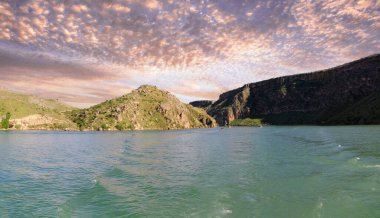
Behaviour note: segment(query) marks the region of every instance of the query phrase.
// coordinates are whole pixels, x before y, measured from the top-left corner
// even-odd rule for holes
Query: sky
[[[69,104],[79,107],[87,107],[127,93],[143,84],[155,85],[174,94],[185,102],[201,99],[217,99],[219,94],[246,84],[275,77],[315,71],[332,67],[380,52],[380,0],[187,0],[54,0],[49,1],[31,0],[0,0],[0,86],[18,92],[32,94],[47,98],[59,99]]]

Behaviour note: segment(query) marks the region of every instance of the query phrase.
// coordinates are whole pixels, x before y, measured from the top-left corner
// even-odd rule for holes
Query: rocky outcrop
[[[221,94],[218,100],[208,107],[208,113],[214,117],[220,125],[225,125],[230,123],[233,119],[254,118],[261,118],[268,123],[277,124],[372,124],[379,123],[380,107],[379,101],[380,85],[380,55],[374,55],[341,66],[330,69],[317,72],[277,78],[255,83],[248,84],[240,88]],[[355,115],[354,111],[360,111],[360,115]],[[354,114],[356,119],[351,119]]]
[[[74,126],[73,126],[71,121],[66,119],[61,119],[52,117],[48,115],[34,114],[22,118],[16,119],[11,119],[10,121],[10,125],[11,129],[24,130],[60,130],[73,131],[78,129]]]
[[[160,90],[154,86],[144,85],[135,90],[131,93],[118,98],[113,99],[87,109],[72,111],[71,116],[72,120],[83,130],[134,130],[173,129],[202,128],[217,126],[215,120],[203,110],[181,102],[173,95],[168,92]]]

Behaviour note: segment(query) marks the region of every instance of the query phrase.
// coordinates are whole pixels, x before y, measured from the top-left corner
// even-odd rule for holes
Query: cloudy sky
[[[197,99],[216,99],[220,93],[247,83],[254,82],[274,77],[318,70],[331,67],[376,53],[380,53],[380,0],[188,0],[54,0],[49,1],[31,0],[0,0],[0,86],[15,91],[34,94],[49,98],[57,98],[76,106],[85,107],[126,93],[143,84],[151,84],[172,92],[185,102]]]

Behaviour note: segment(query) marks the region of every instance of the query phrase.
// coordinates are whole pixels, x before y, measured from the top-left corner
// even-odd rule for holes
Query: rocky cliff
[[[212,127],[216,126],[216,121],[203,110],[181,102],[173,95],[168,92],[160,90],[154,86],[144,85],[124,96],[110,100],[87,109],[72,111],[71,116],[72,120],[83,130],[136,130],[159,129],[175,129]]]
[[[365,58],[330,69],[311,73],[276,78],[260,82],[248,84],[240,88],[221,94],[218,100],[211,105],[207,110],[209,114],[215,118],[220,125],[224,125],[228,124],[235,119],[252,118],[262,118],[264,122],[275,124],[380,124],[380,55],[373,55]]]

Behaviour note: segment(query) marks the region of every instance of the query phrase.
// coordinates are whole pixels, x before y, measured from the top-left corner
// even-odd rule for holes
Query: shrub
[[[5,116],[6,117],[2,119],[1,123],[1,127],[4,129],[8,129],[9,127],[9,121],[11,117],[11,113],[9,112],[7,112]]]
[[[107,124],[103,123],[101,125],[101,129],[104,130],[108,130],[108,128]]]
[[[70,126],[68,124],[64,123],[53,123],[53,129],[62,130],[66,129]]]
[[[115,127],[117,130],[122,131],[124,130],[124,125],[121,123],[117,123]]]
[[[232,121],[231,124],[233,126],[261,126],[262,124],[262,123],[261,119],[255,119],[248,118],[244,119],[237,119]]]
[[[282,96],[286,96],[287,94],[287,89],[285,85],[282,85],[279,90],[279,92]]]

